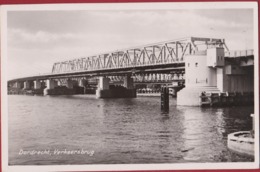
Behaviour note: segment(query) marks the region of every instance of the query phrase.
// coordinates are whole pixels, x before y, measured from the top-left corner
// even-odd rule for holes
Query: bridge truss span
[[[165,64],[179,64],[184,62],[185,55],[194,54],[197,52],[202,50],[200,46],[203,46],[205,51],[209,47],[226,47],[225,43],[223,39],[201,38],[190,37],[190,38],[179,39],[160,43],[147,45],[143,46],[110,52],[92,56],[54,63],[52,70],[52,74],[67,73],[73,72],[96,71],[123,68],[132,68],[144,66],[144,67],[155,66]]]

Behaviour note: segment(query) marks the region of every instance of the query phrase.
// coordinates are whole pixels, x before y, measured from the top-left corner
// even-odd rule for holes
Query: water
[[[228,150],[227,147],[227,136],[229,133],[243,130],[250,130],[252,121],[250,114],[253,113],[253,106],[217,108],[181,107],[176,105],[176,99],[170,98],[170,111],[167,115],[160,112],[160,97],[141,97],[130,99],[97,99],[93,96],[32,96],[10,95],[8,99],[9,135],[9,165],[50,165],[73,164],[116,164],[169,163],[204,162],[244,162],[253,161],[253,159],[248,157],[239,155]],[[21,151],[49,151],[49,154],[35,155],[21,154]],[[85,151],[86,152],[75,154],[68,154],[68,151],[78,151]],[[55,151],[64,151],[60,154],[54,154]]]

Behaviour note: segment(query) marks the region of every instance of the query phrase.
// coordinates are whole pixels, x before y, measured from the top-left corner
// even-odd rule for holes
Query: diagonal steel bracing
[[[85,71],[97,71],[109,69],[127,68],[131,67],[146,66],[154,66],[160,64],[173,64],[184,63],[185,56],[191,54],[201,51],[200,47],[204,44],[204,51],[209,47],[223,47],[227,48],[223,39],[201,38],[189,37],[191,38],[187,38],[158,43],[149,45],[132,48],[102,54],[66,61],[54,63],[52,70],[53,74],[65,73]]]

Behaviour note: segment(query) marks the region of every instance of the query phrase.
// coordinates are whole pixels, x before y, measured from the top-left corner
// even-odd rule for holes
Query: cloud
[[[80,43],[87,43],[88,47],[92,42],[94,47],[97,42],[102,45],[105,42],[109,42],[108,48],[113,44],[118,46],[120,48],[124,45],[135,46],[131,43],[138,43],[142,44],[153,43],[147,41],[152,41],[159,42],[182,37],[193,36],[207,36],[216,35],[221,37],[226,33],[232,34],[250,28],[250,26],[246,23],[241,23],[234,21],[225,20],[225,18],[217,19],[197,14],[197,11],[188,10],[160,11],[94,11],[78,12],[78,18],[76,18],[76,11],[66,13],[60,12],[65,15],[60,15],[58,12],[52,13],[45,12],[49,19],[44,18],[43,14],[39,15],[37,11],[33,13],[38,14],[39,18],[30,19],[30,22],[37,21],[41,21],[46,22],[41,24],[42,27],[37,30],[35,25],[31,28],[29,23],[20,22],[23,27],[13,28],[14,24],[10,24],[10,42],[18,46],[25,46],[24,43],[28,44],[33,43],[32,47],[40,46],[42,48],[48,45],[54,44],[54,46],[71,46],[69,42],[74,44],[76,46],[81,46]],[[53,21],[60,21],[60,23],[50,27],[49,25],[53,24]],[[67,28],[67,31],[59,32],[61,28]],[[70,16],[67,21],[63,19]],[[29,12],[27,17],[32,15]],[[25,15],[23,20],[27,19]]]
[[[253,48],[253,27],[250,16],[245,11],[240,16],[240,10],[235,10],[227,12],[224,10],[211,10],[206,12],[202,10],[144,10],[142,11],[62,11],[50,12],[51,11],[12,12],[8,17],[8,57],[10,64],[15,67],[10,69],[13,76],[23,73],[29,74],[26,68],[16,68],[22,63],[25,67],[30,62],[30,67],[36,70],[30,70],[33,76],[33,72],[42,73],[39,71],[47,71],[41,64],[48,65],[48,71],[53,62],[82,57],[105,52],[159,42],[190,36],[206,37],[225,38],[229,49],[244,49],[244,47]]]
[[[74,38],[77,35],[69,34],[59,34],[51,33],[44,31],[40,30],[35,33],[31,33],[27,31],[20,29],[9,29],[8,32],[9,43],[11,44],[15,42],[30,43],[48,43],[57,41],[62,39],[63,40]]]

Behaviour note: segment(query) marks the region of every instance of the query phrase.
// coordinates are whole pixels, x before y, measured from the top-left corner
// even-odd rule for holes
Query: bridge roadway
[[[105,69],[94,70],[82,71],[71,72],[57,73],[53,73],[41,75],[32,76],[14,79],[8,81],[9,83],[22,81],[41,80],[51,79],[64,78],[69,78],[86,77],[107,76],[111,76],[115,75],[117,76],[124,75],[143,74],[150,73],[148,74],[155,73],[164,73],[179,72],[184,71],[185,66],[184,68],[185,63],[184,62],[180,62],[180,63],[157,64],[158,65],[148,66],[140,66],[130,67],[122,68],[124,67],[119,68]]]

